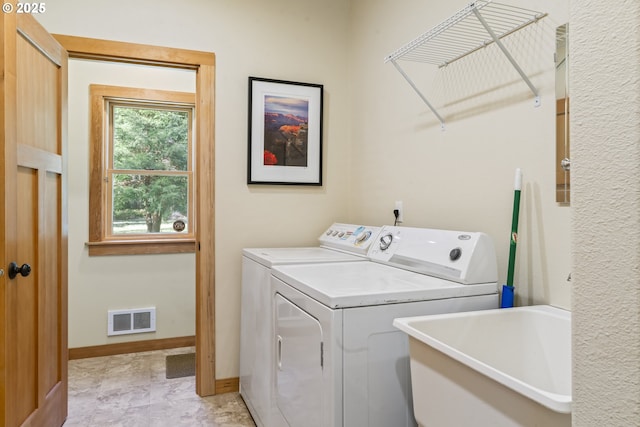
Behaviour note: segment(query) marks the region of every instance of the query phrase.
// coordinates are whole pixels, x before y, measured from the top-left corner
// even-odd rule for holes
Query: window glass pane
[[[153,233],[186,234],[190,232],[188,221],[188,203],[189,185],[187,176],[147,175],[125,174],[113,174],[113,191],[112,234],[142,234]]]
[[[188,138],[189,114],[185,111],[176,111],[118,106],[113,106],[113,169],[146,170],[175,170],[186,171],[188,167]]]

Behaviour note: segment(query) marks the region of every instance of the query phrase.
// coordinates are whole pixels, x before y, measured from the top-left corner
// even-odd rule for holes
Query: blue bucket
[[[503,308],[509,308],[513,307],[514,299],[514,292],[515,288],[513,286],[503,285],[502,290],[501,304],[500,307]]]

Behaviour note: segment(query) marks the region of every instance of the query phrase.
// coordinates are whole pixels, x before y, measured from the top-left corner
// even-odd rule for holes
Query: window
[[[195,242],[193,226],[194,202],[194,144],[193,137],[195,94],[187,93],[93,85],[91,89],[92,140],[91,149],[89,255],[193,252]]]

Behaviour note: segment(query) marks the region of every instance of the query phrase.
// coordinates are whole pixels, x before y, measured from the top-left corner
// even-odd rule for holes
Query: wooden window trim
[[[180,241],[156,242],[128,240],[128,241],[87,242],[86,244],[88,247],[90,256],[123,255],[154,254],[179,253],[191,253],[195,252],[195,239]]]
[[[107,100],[140,101],[149,101],[164,104],[172,103],[181,106],[195,107],[196,94],[192,93],[147,89],[101,85],[90,85],[90,98],[91,120],[89,203],[89,240],[87,244],[90,256],[151,254],[184,253],[195,252],[195,222],[191,220],[195,209],[195,189],[192,189],[192,205],[189,213],[191,232],[184,237],[162,236],[145,238],[140,236],[120,238],[106,235],[107,211],[110,205],[107,201],[103,179],[107,162],[105,156],[106,118],[110,113],[106,108]],[[192,137],[190,129],[190,140],[189,144],[191,173],[195,173],[195,165],[192,161],[193,156]],[[195,180],[191,179],[192,186]]]

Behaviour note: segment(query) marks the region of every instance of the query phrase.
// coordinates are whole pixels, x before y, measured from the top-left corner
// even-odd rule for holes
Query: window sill
[[[147,240],[106,241],[98,242],[86,242],[85,244],[89,250],[89,256],[126,255],[151,254],[195,253],[196,243],[194,239],[186,240],[157,240],[153,241]]]

